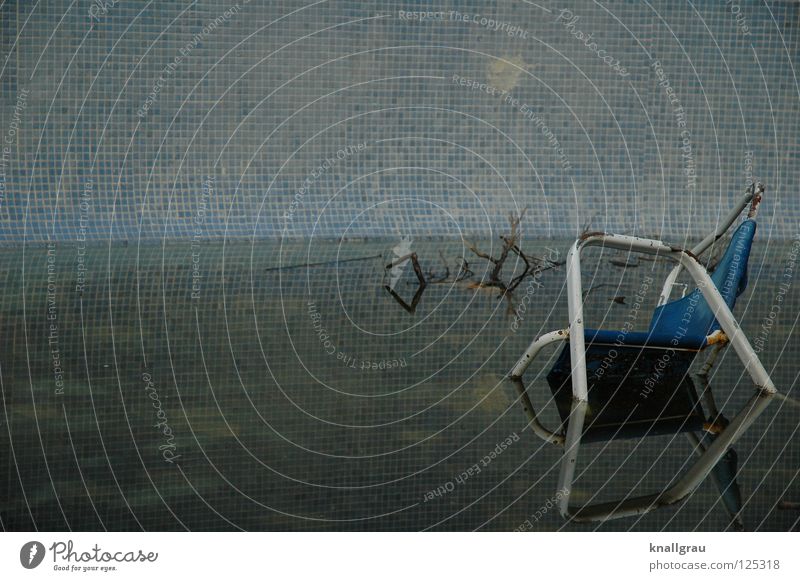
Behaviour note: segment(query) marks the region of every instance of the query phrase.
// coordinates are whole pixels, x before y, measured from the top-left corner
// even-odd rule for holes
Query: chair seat
[[[681,336],[672,333],[662,332],[658,329],[649,331],[625,332],[613,330],[606,330],[584,329],[585,344],[603,344],[611,346],[621,346],[648,347],[699,350],[707,345],[707,337],[703,334],[685,334]]]

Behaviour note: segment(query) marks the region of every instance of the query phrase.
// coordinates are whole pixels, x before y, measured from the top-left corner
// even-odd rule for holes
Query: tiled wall
[[[348,237],[412,235],[489,236],[505,226],[508,213],[527,208],[524,231],[528,237],[571,236],[590,221],[599,229],[680,238],[705,233],[753,177],[768,184],[761,231],[772,237],[793,238],[799,231],[800,84],[794,66],[798,59],[800,5],[796,2],[687,2],[454,1],[450,3],[326,1],[202,1],[58,0],[51,2],[5,2],[0,9],[2,102],[0,180],[0,244],[47,240],[313,236]],[[409,14],[421,10],[440,11],[422,21]]]

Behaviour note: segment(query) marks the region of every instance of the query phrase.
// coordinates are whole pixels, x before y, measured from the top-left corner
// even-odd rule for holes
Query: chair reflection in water
[[[598,521],[636,515],[682,501],[711,473],[735,528],[740,528],[741,499],[736,481],[736,454],[731,447],[770,403],[777,392],[768,374],[732,314],[734,304],[747,285],[747,264],[756,228],[755,218],[764,187],[753,185],[717,229],[689,251],[657,240],[602,233],[586,233],[572,245],[567,258],[567,278],[569,327],[544,334],[533,341],[511,371],[535,435],[563,448],[558,487],[559,509],[563,517],[577,521]],[[569,502],[581,443],[645,437],[685,432],[699,457],[672,485],[658,493],[581,506]],[[671,258],[677,262],[665,281],[648,331],[585,329],[580,257],[585,246],[596,246]],[[708,375],[720,351],[730,343],[756,387],[754,394],[730,421],[720,415],[708,384]],[[547,377],[562,423],[559,429],[550,431],[541,424],[520,378],[544,346],[568,341]],[[697,258],[726,234],[749,203],[749,211],[733,232],[727,249],[711,275]],[[679,274],[685,269],[698,287],[683,297],[670,302],[670,294]],[[690,374],[690,367],[702,352],[707,357],[697,373]]]

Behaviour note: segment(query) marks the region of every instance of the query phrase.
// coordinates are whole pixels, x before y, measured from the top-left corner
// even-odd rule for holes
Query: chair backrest
[[[720,328],[713,311],[698,288],[685,296],[655,309],[650,325],[649,332],[653,335],[663,337],[668,336],[695,343]],[[741,223],[732,236],[730,243],[724,255],[718,264],[711,278],[728,306],[733,310],[737,297],[745,290],[747,283],[747,268],[750,252],[756,229],[756,222],[750,218]]]

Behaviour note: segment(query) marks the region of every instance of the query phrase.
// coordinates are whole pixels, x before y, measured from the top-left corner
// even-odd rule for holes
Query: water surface
[[[422,267],[432,278],[411,314],[384,288],[388,283],[409,306],[418,286],[410,264],[389,276],[383,267],[395,254],[396,240],[365,241],[255,242],[78,247],[73,244],[5,249],[0,254],[4,291],[0,300],[2,404],[0,439],[4,472],[0,511],[3,528],[15,530],[181,530],[228,529],[279,530],[514,530],[527,521],[536,530],[724,530],[729,522],[710,479],[682,506],[601,525],[566,525],[551,507],[556,493],[559,450],[538,440],[528,428],[516,389],[504,377],[534,335],[567,325],[564,268],[554,268],[520,283],[512,302],[470,284],[488,276],[488,265],[455,241],[414,241]],[[776,401],[737,444],[746,528],[764,530],[797,529],[798,510],[782,508],[781,501],[800,502],[798,409]],[[789,244],[760,243],[751,258],[750,285],[736,309],[747,334],[763,346],[762,357],[780,391],[792,391],[797,374],[797,290],[780,286],[792,257]],[[601,500],[655,491],[667,484],[693,458],[686,438],[672,436],[585,446],[574,501]],[[631,316],[645,329],[660,286],[652,284],[632,315],[644,276],[663,281],[668,264],[648,261],[615,266],[625,255],[590,251],[584,269],[589,324],[613,329]],[[752,392],[736,358],[727,353],[711,385],[729,417]],[[541,372],[548,370],[545,359],[525,376],[544,421],[554,426],[557,416]],[[569,241],[525,241],[528,254],[564,258]],[[454,284],[462,256],[475,274]],[[510,260],[503,275],[507,281],[522,265]],[[480,247],[496,255],[499,242],[481,241]]]

